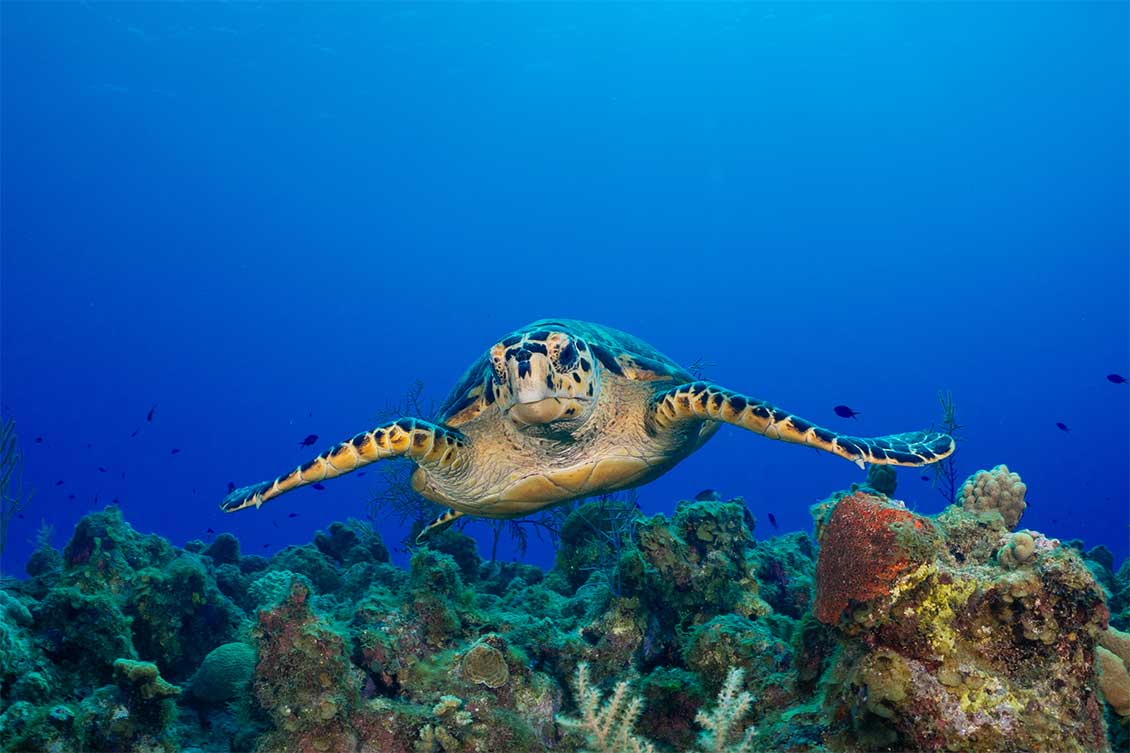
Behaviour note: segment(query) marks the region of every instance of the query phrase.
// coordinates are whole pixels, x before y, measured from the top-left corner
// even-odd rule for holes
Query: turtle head
[[[492,382],[496,400],[505,415],[521,428],[545,426],[567,430],[583,424],[591,415],[600,391],[599,367],[590,347],[581,339],[564,331],[540,331],[512,336],[493,346],[490,353],[493,371]]]

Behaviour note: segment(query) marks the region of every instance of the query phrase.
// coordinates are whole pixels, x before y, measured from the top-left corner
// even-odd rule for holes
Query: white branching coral
[[[593,750],[586,750],[581,753],[655,753],[653,745],[634,734],[634,725],[643,709],[642,700],[636,696],[629,697],[627,681],[618,682],[610,698],[602,704],[602,692],[591,684],[587,663],[582,663],[578,666],[574,686],[575,699],[581,715],[579,719],[558,716],[558,723],[565,728],[582,733]]]
[[[564,728],[581,733],[590,747],[582,749],[581,753],[655,753],[654,744],[635,734],[634,726],[644,708],[642,699],[629,693],[628,683],[622,680],[615,687],[611,696],[602,703],[602,691],[592,686],[587,664],[580,663],[574,682],[574,692],[580,715],[580,719],[558,716],[557,721]],[[752,753],[755,729],[752,725],[743,731],[741,720],[751,708],[753,698],[748,692],[742,691],[743,671],[731,668],[712,711],[700,710],[695,720],[704,730],[697,741],[701,753]]]
[[[700,749],[709,753],[752,753],[755,728],[751,725],[741,736],[741,721],[752,705],[752,697],[747,691],[740,691],[743,679],[743,670],[731,667],[717,699],[716,706],[709,713],[701,709],[696,716],[696,722],[704,729],[699,738]],[[733,740],[740,735],[740,742]]]

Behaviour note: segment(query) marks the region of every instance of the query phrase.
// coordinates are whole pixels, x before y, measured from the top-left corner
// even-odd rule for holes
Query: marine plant
[[[934,475],[933,483],[947,504],[954,504],[959,486],[956,459],[959,449],[955,449],[947,458],[933,465]],[[939,400],[943,415],[940,430],[951,436],[956,443],[963,439],[958,433],[964,426],[959,424],[956,419],[956,408],[952,392],[939,392]]]
[[[6,546],[9,523],[26,508],[33,495],[32,490],[25,493],[22,482],[23,464],[23,456],[18,444],[14,418],[10,417],[0,425],[0,563]]]

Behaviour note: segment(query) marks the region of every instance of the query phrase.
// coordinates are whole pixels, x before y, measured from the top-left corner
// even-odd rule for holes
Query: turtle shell
[[[597,359],[612,373],[637,381],[655,381],[688,382],[695,378],[688,371],[644,341],[620,330],[594,323],[569,319],[543,319],[531,323],[508,334],[505,339],[524,336],[543,330],[558,331],[578,337],[588,343]],[[493,400],[493,392],[489,388],[492,370],[488,351],[478,358],[468,369],[440,408],[439,422],[449,426],[459,426],[473,419],[489,406]]]

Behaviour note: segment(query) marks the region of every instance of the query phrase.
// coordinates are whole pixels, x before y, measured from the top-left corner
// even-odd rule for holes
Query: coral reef
[[[562,524],[556,567],[547,572],[519,563],[483,562],[472,539],[453,529],[414,549],[406,570],[393,564],[379,535],[363,522],[332,523],[306,544],[292,545],[270,558],[243,554],[230,534],[179,546],[132,529],[114,507],[83,517],[61,555],[44,543],[28,562],[28,579],[4,581],[0,590],[0,751],[51,750],[381,751],[385,753],[461,753],[473,751],[715,751],[784,750],[819,753],[870,750],[1102,750],[1126,745],[1130,706],[1129,641],[1130,567],[1115,568],[1110,553],[1017,528],[1024,505],[1022,481],[1003,466],[971,476],[957,502],[935,516],[918,515],[893,498],[894,475],[871,473],[867,484],[833,495],[813,508],[816,538],[798,532],[758,541],[746,502],[709,495],[677,503],[672,516],[644,516],[629,500],[605,499],[576,506]]]

